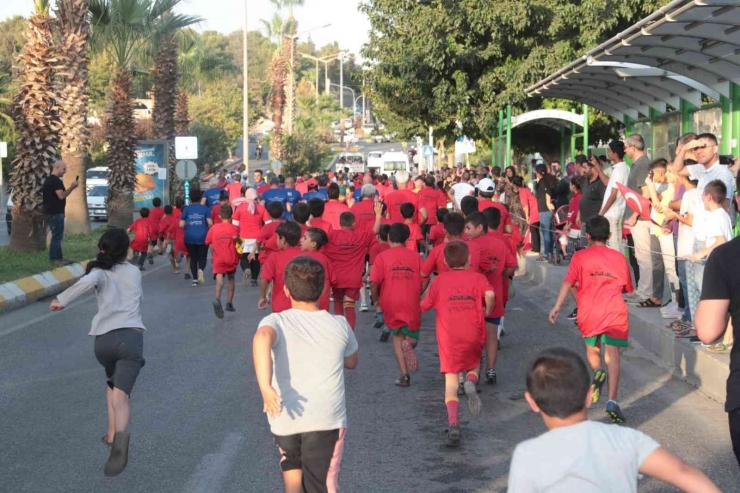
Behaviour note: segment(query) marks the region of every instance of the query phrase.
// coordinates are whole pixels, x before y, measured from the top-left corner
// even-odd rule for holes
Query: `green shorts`
[[[392,335],[404,335],[412,338],[418,340],[419,338],[419,331],[411,331],[408,326],[404,326],[398,329],[389,329]]]
[[[628,340],[625,340],[612,337],[606,334],[595,335],[597,336],[588,337],[584,338],[584,342],[588,345],[594,347],[596,346],[598,341],[600,340],[602,345],[607,345],[621,347],[628,347],[629,343]]]

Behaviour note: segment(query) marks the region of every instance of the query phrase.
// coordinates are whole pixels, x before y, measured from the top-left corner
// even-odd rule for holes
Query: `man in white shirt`
[[[625,148],[624,143],[620,141],[613,141],[609,143],[609,160],[614,163],[604,197],[601,210],[599,215],[604,217],[609,221],[611,236],[607,244],[611,248],[621,252],[623,250],[622,237],[623,218],[625,211],[626,203],[618,188],[617,184],[619,183],[626,186],[630,173],[630,167],[624,162]]]
[[[475,187],[469,183],[470,179],[470,173],[466,170],[462,175],[461,181],[453,185],[448,193],[448,196],[453,203],[456,210],[460,211],[461,200],[465,197],[474,195]]]
[[[705,216],[709,213],[702,199],[706,185],[715,180],[720,180],[725,184],[727,191],[726,199],[722,203],[722,207],[729,212],[732,200],[735,194],[735,183],[733,175],[728,166],[719,165],[719,148],[716,136],[710,133],[700,135],[680,149],[673,164],[672,170],[676,173],[680,173],[698,181],[692,228],[694,235],[694,246],[693,253],[700,252],[706,239]],[[697,310],[702,288],[705,260],[697,262],[686,262],[687,273],[688,295],[691,313],[695,314]],[[698,163],[686,165],[685,160],[688,152],[693,152]]]

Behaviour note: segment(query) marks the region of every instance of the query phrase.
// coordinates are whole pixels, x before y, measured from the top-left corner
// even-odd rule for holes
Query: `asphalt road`
[[[106,427],[104,372],[93,356],[93,340],[86,335],[96,307],[91,295],[61,312],[50,314],[47,300],[0,317],[0,490],[10,492],[233,493],[282,491],[278,452],[272,442],[255,379],[251,359],[251,339],[264,312],[257,311],[257,290],[239,285],[235,302],[238,311],[222,321],[212,316],[212,280],[197,289],[172,274],[161,257],[145,274],[143,316],[148,329],[145,339],[146,364],[132,396],[131,457],[127,470],[117,478],[104,478],[102,471],[108,449],[100,441]],[[518,283],[516,297],[510,302],[498,371],[499,385],[482,389],[484,413],[476,419],[461,404],[462,444],[458,451],[443,447],[446,416],[431,314],[425,316],[418,353],[421,369],[412,376],[412,387],[403,390],[392,384],[398,372],[390,345],[377,342],[372,313],[360,314],[357,332],[360,345],[360,367],[347,373],[348,435],[340,480],[343,492],[505,492],[510,456],[516,443],[544,432],[540,418],[529,410],[523,398],[525,364],[539,349],[563,345],[584,352],[574,325],[564,320],[554,327],[545,320],[553,296]],[[740,491],[740,474],[732,453],[722,406],[654,365],[639,348],[624,350],[620,402],[631,426],[649,433],[671,451],[704,470],[726,492]],[[675,490],[647,478],[640,482],[640,492],[659,492]],[[591,418],[605,421],[604,400],[591,411]]]

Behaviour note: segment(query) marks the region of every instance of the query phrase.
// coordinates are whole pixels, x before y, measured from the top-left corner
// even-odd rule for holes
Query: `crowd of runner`
[[[563,235],[562,251],[572,261],[550,320],[554,322],[569,293],[578,300],[577,322],[585,340],[591,377],[579,356],[561,349],[543,353],[529,366],[527,400],[534,411],[541,413],[547,426],[569,443],[588,442],[589,448],[576,451],[589,457],[594,478],[599,470],[624,469],[624,484],[613,491],[634,491],[638,469],[690,491],[718,491],[703,474],[681,462],[638,431],[586,422],[587,406],[599,401],[603,384],[609,381],[606,411],[615,424],[626,420],[617,402],[619,348],[628,342],[628,315],[622,292],[632,293],[631,273],[625,256],[611,248],[615,232],[608,214],[583,217],[583,183],[591,183],[591,168],[605,176],[604,166],[578,157],[574,166],[533,162],[534,182],[530,190],[527,166],[467,168],[461,165],[428,173],[395,172],[392,176],[346,172],[307,174],[295,178],[254,172],[251,180],[240,170],[207,174],[190,194],[188,206],[182,197],[165,206],[157,198],[128,229],[134,238],[114,229],[101,237],[99,258],[88,266],[86,276],[51,305],[60,310],[87,289],[98,290],[99,311],[90,334],[96,336],[96,355],[108,374],[109,429],[102,441],[112,446],[105,474],[118,475],[126,465],[128,453],[128,398],[143,361],[140,270],[166,254],[176,276],[184,260],[184,276],[196,289],[203,284],[210,249],[215,287],[213,310],[218,319],[233,311],[237,277],[259,291],[258,309],[272,312],[258,324],[253,350],[255,370],[273,435],[282,455],[281,465],[287,492],[336,491],[347,420],[344,399],[344,370],[358,365],[357,313],[373,309],[380,342],[390,341],[400,372],[394,384],[406,389],[419,365],[416,352],[423,312],[434,309],[447,423],[445,444],[457,448],[461,438],[459,399],[463,396],[472,415],[482,412],[479,383],[497,384],[496,367],[511,283],[522,257],[530,250],[541,260],[555,261],[555,240]],[[526,464],[551,460],[560,442],[548,434],[519,446],[512,462],[510,491],[537,491],[569,474],[566,462],[554,464],[540,479],[526,473]],[[562,221],[552,219],[569,204],[571,210]],[[127,341],[128,354],[115,354],[120,341]],[[223,286],[227,287],[226,304],[222,303]],[[617,162],[611,176],[619,176]]]

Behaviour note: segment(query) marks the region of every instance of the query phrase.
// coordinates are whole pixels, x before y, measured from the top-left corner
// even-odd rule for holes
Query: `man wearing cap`
[[[503,204],[494,200],[495,188],[494,182],[489,178],[484,178],[479,181],[477,187],[479,195],[478,206],[479,211],[482,212],[489,208],[495,208],[500,211],[501,219],[499,227],[499,232],[502,233],[511,234],[513,231],[510,214],[509,212]]]
[[[312,177],[307,183],[308,189],[307,193],[303,195],[302,200],[308,202],[314,198],[318,198],[323,201],[327,201],[328,199],[325,186],[328,180],[327,175],[321,175],[318,180]],[[321,188],[321,184],[322,180],[325,187]]]

